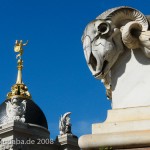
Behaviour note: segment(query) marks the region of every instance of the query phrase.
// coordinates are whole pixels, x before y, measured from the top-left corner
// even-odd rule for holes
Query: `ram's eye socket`
[[[109,24],[107,23],[101,23],[98,27],[98,31],[102,34],[107,34],[109,32],[110,28]]]

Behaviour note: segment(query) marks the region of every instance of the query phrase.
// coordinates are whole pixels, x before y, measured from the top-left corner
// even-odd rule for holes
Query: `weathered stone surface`
[[[92,134],[83,136],[79,139],[79,145],[84,149],[88,148],[109,147],[117,148],[118,147],[122,148],[137,147],[137,148],[143,146],[150,146],[150,106],[148,107],[140,107],[123,109],[109,110],[108,112],[108,116],[105,122],[103,123],[92,124]]]
[[[112,95],[112,108],[114,109],[119,108],[136,107],[145,106],[149,106],[150,104],[150,92],[149,88],[150,82],[150,59],[144,56],[144,55],[141,49],[138,49],[134,50],[126,50],[122,56],[120,56],[120,57],[111,70],[111,75]]]
[[[132,148],[149,147],[150,145],[150,131],[139,131],[137,132],[130,132],[118,133],[100,134],[93,134],[87,135],[80,137],[79,142],[80,147],[82,147],[82,149],[97,149],[104,148],[102,149],[109,147],[114,149]]]
[[[108,115],[106,121],[103,123],[97,123],[92,125],[92,134],[101,134],[107,133],[105,134],[111,133],[122,132],[139,131],[149,130],[150,132],[150,106],[148,107],[138,107],[134,108],[120,109],[110,110],[108,111]]]

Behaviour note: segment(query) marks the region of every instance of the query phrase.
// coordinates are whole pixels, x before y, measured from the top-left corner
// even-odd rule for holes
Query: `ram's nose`
[[[90,57],[92,50],[91,44],[91,40],[90,40],[89,36],[85,36],[87,37],[84,37],[83,44],[83,46],[85,58],[88,64],[90,63]]]
[[[91,63],[91,59],[92,53],[91,51],[84,51],[85,57],[88,65],[89,64]]]

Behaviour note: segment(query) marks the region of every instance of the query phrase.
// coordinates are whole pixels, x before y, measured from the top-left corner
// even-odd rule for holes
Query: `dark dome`
[[[23,98],[16,98],[21,101],[25,100],[27,101],[26,106],[25,121],[25,123],[29,123],[39,125],[48,129],[47,121],[45,116],[43,112],[39,107],[38,105],[34,103],[35,102],[29,99]],[[6,123],[6,122],[8,118],[6,112],[6,103],[4,103],[8,101],[11,99],[8,99],[4,101],[0,106],[0,124]]]

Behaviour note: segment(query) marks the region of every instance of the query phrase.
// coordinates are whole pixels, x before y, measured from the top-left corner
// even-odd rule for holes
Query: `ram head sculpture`
[[[132,49],[132,50],[141,48],[140,49],[145,53],[146,56],[150,58],[150,31],[148,31],[149,24],[147,18],[139,11],[133,8],[122,6],[124,7],[119,7],[111,9],[105,12],[100,15],[94,20],[87,25],[84,31],[82,38],[84,53],[86,60],[88,66],[94,77],[102,81],[104,84],[106,88],[108,98],[111,99],[111,69],[119,57],[119,56],[123,54],[126,49]]]

